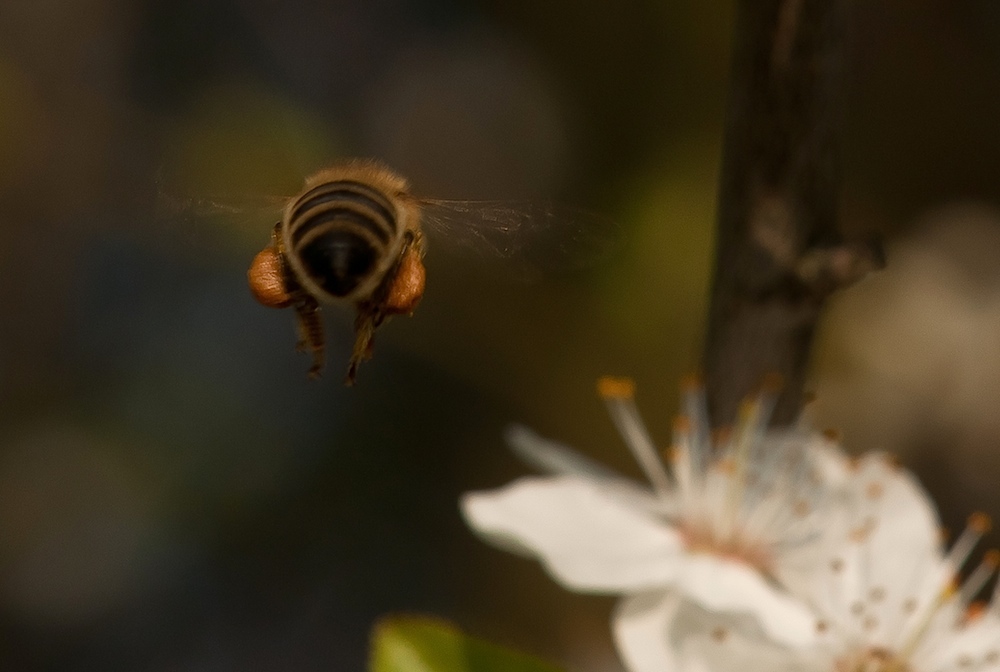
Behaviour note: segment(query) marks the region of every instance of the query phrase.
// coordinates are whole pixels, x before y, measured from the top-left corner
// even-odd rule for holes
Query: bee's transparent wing
[[[194,197],[172,193],[158,184],[155,209],[156,228],[163,234],[192,247],[205,246],[226,238],[241,248],[252,249],[267,245],[275,222],[280,220],[286,197],[251,195],[199,195]]]
[[[520,275],[531,277],[548,272],[578,269],[591,265],[604,253],[615,236],[615,223],[608,217],[586,210],[544,201],[481,201],[420,199],[422,226],[430,237],[434,250],[443,248],[488,259],[496,259]]]
[[[288,196],[263,195],[258,192],[250,193],[229,193],[217,194],[200,192],[193,196],[167,179],[162,165],[154,177],[156,197],[156,212],[161,218],[188,219],[219,217],[231,217],[253,219],[278,215],[288,200]]]
[[[190,197],[167,193],[161,189],[157,195],[157,206],[160,214],[167,217],[189,217],[200,218],[218,216],[227,216],[253,218],[264,217],[279,217],[288,197],[253,195],[242,196],[226,195],[214,195]]]

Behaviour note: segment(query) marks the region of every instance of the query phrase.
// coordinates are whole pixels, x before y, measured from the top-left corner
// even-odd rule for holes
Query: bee
[[[255,256],[247,275],[252,295],[263,305],[276,308],[292,307],[297,315],[299,332],[298,348],[313,355],[309,376],[317,379],[324,365],[324,338],[320,312],[320,304],[352,304],[356,310],[354,347],[349,361],[345,383],[353,386],[360,363],[371,358],[375,331],[390,315],[412,314],[423,295],[426,274],[422,261],[424,249],[419,202],[410,195],[408,181],[374,161],[354,161],[319,171],[307,179],[302,193],[286,202],[282,217],[273,230],[270,244]]]
[[[500,257],[515,258],[526,253],[525,240],[539,237],[513,235],[555,231],[554,222],[568,222],[567,237],[557,238],[558,254],[577,249],[595,218],[589,213],[565,210],[539,203],[515,204],[508,202],[448,201],[414,198],[405,179],[376,161],[354,160],[319,171],[306,179],[302,193],[286,201],[280,221],[273,228],[270,244],[255,256],[248,271],[249,288],[257,301],[267,307],[295,309],[299,336],[297,349],[313,356],[309,376],[317,379],[324,365],[324,339],[320,305],[352,305],[355,309],[355,340],[344,383],[354,385],[359,365],[372,357],[375,330],[392,315],[412,315],[424,294],[426,274],[422,259],[426,248],[422,225],[433,226],[454,243],[479,250],[486,249]]]

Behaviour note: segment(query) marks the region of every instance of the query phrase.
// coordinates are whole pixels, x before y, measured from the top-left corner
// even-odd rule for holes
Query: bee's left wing
[[[176,216],[200,218],[224,216],[247,217],[253,218],[262,217],[279,217],[289,197],[253,195],[203,195],[196,197],[186,197],[168,193],[161,189],[157,195],[157,210],[164,217]]]
[[[612,219],[587,210],[545,201],[481,201],[420,199],[421,221],[435,249],[444,248],[481,257],[498,259],[521,275],[534,276],[540,273],[578,269],[591,265],[606,251],[616,235],[616,225]]]
[[[283,209],[289,198],[281,196],[250,194],[199,194],[195,196],[184,195],[170,191],[158,180],[156,187],[154,217],[156,229],[176,240],[184,241],[191,246],[204,245],[215,239],[220,233],[250,248],[267,245],[275,222],[281,219]]]

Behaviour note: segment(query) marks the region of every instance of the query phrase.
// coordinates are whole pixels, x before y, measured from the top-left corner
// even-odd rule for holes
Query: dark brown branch
[[[778,373],[785,381],[772,422],[786,425],[799,415],[813,334],[821,308],[831,291],[850,284],[882,264],[878,245],[843,242],[836,230],[838,190],[837,132],[841,95],[839,76],[842,55],[845,0],[739,0],[719,199],[716,265],[703,364],[713,424],[730,424],[742,399],[754,390],[767,374]]]

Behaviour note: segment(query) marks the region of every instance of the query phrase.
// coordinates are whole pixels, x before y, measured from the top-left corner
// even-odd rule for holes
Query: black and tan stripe
[[[382,193],[368,185],[350,180],[340,180],[318,185],[297,199],[286,221],[288,241],[294,255],[300,260],[310,278],[326,291],[337,297],[346,297],[373,272],[397,235],[399,224],[395,207]]]
[[[341,219],[366,230],[385,245],[396,234],[398,223],[394,207],[385,196],[370,186],[355,181],[341,180],[320,185],[301,195],[294,207],[289,218],[291,239],[294,245],[306,238],[309,233]]]

